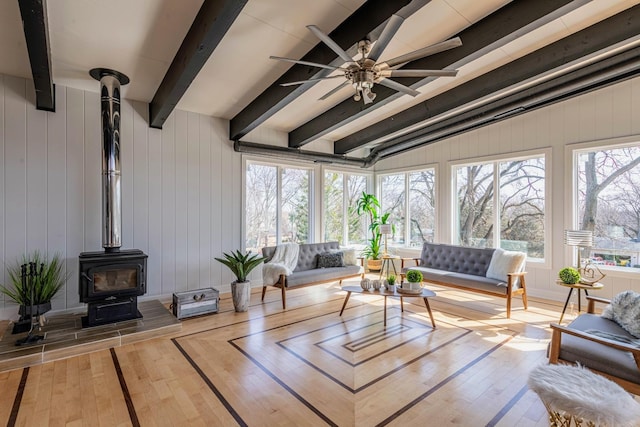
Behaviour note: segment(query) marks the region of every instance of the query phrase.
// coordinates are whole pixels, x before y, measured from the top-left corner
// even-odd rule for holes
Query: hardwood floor
[[[546,411],[536,395],[526,387],[527,374],[536,364],[545,363],[550,323],[558,321],[561,304],[530,299],[530,309],[524,312],[520,299],[515,299],[512,319],[505,319],[503,300],[432,286],[438,295],[430,299],[437,327],[433,329],[421,298],[405,299],[405,312],[401,314],[398,300],[389,299],[387,328],[383,328],[383,297],[353,294],[342,317],[338,316],[345,295],[336,282],[287,292],[287,310],[282,312],[279,290],[269,291],[263,305],[258,292],[252,295],[252,305],[247,313],[234,313],[229,295],[222,295],[220,313],[183,321],[180,333],[22,369],[0,372],[0,424],[35,426],[47,425],[176,426],[248,425],[253,426],[289,425],[294,426],[455,425],[548,426]]]

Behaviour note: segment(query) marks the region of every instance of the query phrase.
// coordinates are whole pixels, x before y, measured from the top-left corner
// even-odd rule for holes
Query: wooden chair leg
[[[522,294],[522,298],[525,311],[528,307],[528,302],[527,297],[526,286],[524,277],[525,276],[521,277],[521,285],[523,293]]]
[[[511,308],[512,296],[510,292],[509,292],[507,296],[506,309],[507,315],[506,313],[506,318],[509,319],[510,319],[511,313]]]
[[[262,290],[262,294],[261,301],[264,301],[265,296],[266,292],[267,286],[263,286]]]
[[[282,283],[281,282],[281,286],[282,302],[283,310],[286,309],[286,288],[284,284]]]

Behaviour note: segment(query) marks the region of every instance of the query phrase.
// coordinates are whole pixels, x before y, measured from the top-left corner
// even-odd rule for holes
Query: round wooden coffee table
[[[434,330],[436,327],[432,312],[428,300],[428,298],[436,296],[436,293],[423,287],[421,293],[417,294],[412,294],[400,293],[396,290],[392,292],[382,289],[375,291],[366,290],[366,291],[359,286],[352,286],[343,286],[342,290],[347,292],[340,314],[341,316],[352,293],[356,293],[375,296],[384,296],[384,325],[386,328],[387,320],[387,297],[399,297],[401,304],[401,311],[404,312],[403,307],[403,298],[411,298],[422,297],[430,318]]]

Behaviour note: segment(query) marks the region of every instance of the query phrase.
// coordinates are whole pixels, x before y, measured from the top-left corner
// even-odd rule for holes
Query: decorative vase
[[[249,306],[251,289],[250,281],[248,280],[244,282],[238,282],[236,281],[231,283],[231,289],[233,304],[236,312],[246,312]]]
[[[372,281],[372,286],[374,291],[378,291],[382,286],[382,282],[380,280],[376,279]]]
[[[385,280],[384,284],[385,288],[388,292],[394,292],[395,290],[395,282],[394,284],[390,284],[389,282]]]
[[[363,290],[368,290],[372,288],[371,280],[367,278],[365,278],[361,280],[360,285],[361,286]]]

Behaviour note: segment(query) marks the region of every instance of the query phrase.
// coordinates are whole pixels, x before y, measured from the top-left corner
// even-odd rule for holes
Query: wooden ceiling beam
[[[55,112],[55,93],[52,78],[51,56],[49,39],[46,0],[18,0],[22,20],[24,32],[32,73],[36,95],[36,109],[41,110]]]
[[[305,80],[316,77],[321,74],[316,67],[294,64],[275,82],[266,89],[230,121],[230,139],[237,140],[243,137],[294,100],[314,85],[309,83],[303,85],[283,87],[281,83]],[[406,18],[430,1],[428,0],[368,0],[333,31],[328,35],[348,53],[356,52],[357,43],[368,35],[375,40],[379,34],[370,34],[380,29],[390,16],[396,13]],[[323,43],[321,41],[299,60],[327,64],[331,64],[338,58],[337,54]],[[334,65],[339,66],[343,63],[338,61]]]
[[[513,1],[452,37],[459,36],[462,40],[462,46],[411,62],[401,69],[433,69],[458,68],[530,32],[587,3],[590,0],[543,0],[534,2],[528,1]],[[289,133],[289,147],[298,148],[356,120],[373,111],[403,96],[403,94],[381,85],[375,85],[376,100],[372,103],[365,105],[350,98],[346,100],[297,128]],[[435,78],[428,78],[410,78],[402,79],[402,84],[417,89]]]
[[[149,106],[149,126],[155,128],[161,128],[194,79],[200,71],[240,13],[248,0],[205,0],[202,5],[151,102]]]
[[[526,55],[441,94],[378,122],[358,132],[336,141],[334,148],[336,154],[344,154],[377,140],[464,105],[486,96],[494,94],[504,89],[586,56],[603,50],[637,36],[637,30],[640,26],[640,4]],[[384,149],[406,140],[409,136],[401,136],[385,142],[383,146],[374,150]],[[413,132],[416,136],[424,134],[427,130],[420,130]]]

